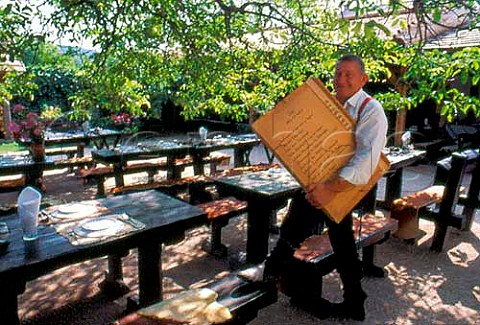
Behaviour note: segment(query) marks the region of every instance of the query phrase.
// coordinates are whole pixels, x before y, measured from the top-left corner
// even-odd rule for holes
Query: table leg
[[[234,167],[240,167],[250,165],[249,159],[249,155],[250,151],[246,148],[235,148],[234,151]]]
[[[123,164],[114,164],[113,166],[114,170],[115,186],[120,187],[120,186],[124,186],[123,169]]]
[[[275,157],[273,153],[274,152],[272,152],[264,145],[263,144],[264,149],[267,159],[267,160],[269,164],[273,164],[274,159]]]
[[[108,272],[105,273],[105,279],[100,285],[101,290],[106,294],[110,296],[115,297],[121,296],[129,292],[130,290],[123,280],[122,257],[127,255],[127,253],[119,255],[112,255],[108,256]]]
[[[76,152],[77,158],[84,157],[85,148],[86,144],[85,142],[79,142],[77,145],[77,154]]]
[[[178,167],[175,165],[175,161],[177,157],[173,156],[168,156],[167,159],[167,179],[169,180],[173,179],[177,179],[181,178],[182,168],[184,167]]]
[[[15,279],[6,280],[5,278],[1,280],[2,283],[0,291],[0,319],[3,324],[9,324],[16,325],[21,323],[18,316],[18,304],[17,295],[22,293],[25,291],[25,287],[26,281]]]
[[[396,170],[391,175],[387,175],[385,187],[385,205],[386,207],[390,207],[390,206],[394,200],[401,197],[402,191],[402,180],[403,168],[400,168]]]
[[[26,185],[35,187],[41,191],[44,192],[46,191],[46,187],[43,181],[43,177],[44,165],[43,163],[37,163],[30,168],[26,170],[25,175],[25,181]]]
[[[7,290],[5,290],[0,296],[0,302],[1,306],[0,311],[0,319],[2,319],[2,323],[16,325],[20,323],[18,315],[18,308],[17,295]]]
[[[268,253],[270,218],[273,207],[263,202],[248,201],[248,207],[247,222],[248,226],[247,231],[247,263],[257,264],[262,262],[266,257]]]
[[[204,166],[203,162],[202,155],[193,155],[193,163],[194,175],[203,175],[204,173]]]
[[[139,247],[138,250],[139,297],[140,307],[148,306],[158,301],[163,300],[163,290],[162,286],[163,274],[161,259],[162,247],[162,243],[152,243],[150,242]]]

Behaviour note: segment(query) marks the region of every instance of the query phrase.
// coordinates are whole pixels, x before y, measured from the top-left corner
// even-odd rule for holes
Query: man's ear
[[[363,83],[362,87],[367,83],[369,79],[367,74],[363,74],[362,79],[362,83]]]

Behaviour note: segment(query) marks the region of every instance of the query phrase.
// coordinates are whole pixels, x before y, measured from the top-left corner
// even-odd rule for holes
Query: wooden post
[[[11,120],[11,114],[9,106],[10,106],[8,101],[9,100],[5,99],[0,103],[0,108],[2,112],[2,120],[3,124],[1,129],[4,133],[5,135],[5,139],[10,140],[12,139],[12,136],[10,132],[9,127]]]
[[[403,75],[407,72],[408,68],[406,67],[392,65],[388,67],[391,72],[390,81],[399,92],[402,97],[406,97],[408,93],[409,88],[408,84],[404,83],[401,79]],[[405,107],[400,107],[397,111],[395,125],[394,142],[394,146],[401,146],[401,137],[405,130],[406,120],[406,116],[407,112]]]

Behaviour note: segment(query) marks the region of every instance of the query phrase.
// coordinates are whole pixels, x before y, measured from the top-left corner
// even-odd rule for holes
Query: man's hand
[[[307,187],[307,191],[306,198],[309,203],[316,208],[319,209],[331,202],[337,193],[351,189],[354,185],[343,179],[339,178],[334,180],[323,183],[319,183],[313,184]]]

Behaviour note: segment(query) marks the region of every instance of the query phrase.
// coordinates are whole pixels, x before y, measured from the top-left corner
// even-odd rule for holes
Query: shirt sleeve
[[[374,172],[378,164],[381,153],[385,145],[388,126],[388,122],[382,107],[380,103],[375,100],[371,100],[365,107],[356,126],[355,133],[356,148],[353,156],[348,162],[340,171],[339,176],[353,184],[358,185],[367,184]]]

